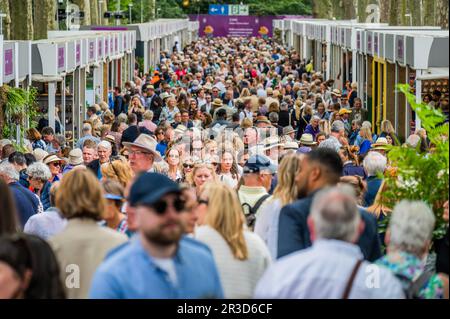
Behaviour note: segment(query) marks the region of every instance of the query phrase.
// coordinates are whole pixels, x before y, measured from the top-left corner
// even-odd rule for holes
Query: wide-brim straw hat
[[[150,152],[153,154],[156,161],[161,161],[162,159],[160,153],[156,150],[157,142],[154,138],[149,135],[145,134],[140,134],[137,139],[133,142],[123,142],[124,147],[129,147],[134,146],[140,148],[141,148]]]
[[[312,146],[317,144],[317,142],[315,142],[312,135],[307,133],[303,133],[300,139],[300,144],[308,146]]]
[[[43,163],[47,165],[54,162],[67,162],[64,159],[60,158],[56,155],[54,154],[50,154],[43,158]]]

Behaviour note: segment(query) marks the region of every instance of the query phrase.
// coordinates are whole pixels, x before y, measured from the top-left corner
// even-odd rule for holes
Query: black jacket
[[[312,244],[310,237],[310,232],[307,223],[307,219],[309,215],[313,197],[316,192],[308,196],[293,203],[285,206],[281,210],[279,219],[278,234],[278,248],[277,259],[294,252],[300,250],[310,247]],[[381,246],[378,231],[377,220],[362,208],[360,210],[361,217],[365,224],[364,230],[357,243],[360,248],[366,260],[372,262],[381,257]]]
[[[144,127],[139,127],[136,125],[132,125],[123,131],[122,136],[121,143],[121,147],[123,146],[123,142],[134,142],[139,135],[143,133],[149,135],[153,135],[149,130]]]

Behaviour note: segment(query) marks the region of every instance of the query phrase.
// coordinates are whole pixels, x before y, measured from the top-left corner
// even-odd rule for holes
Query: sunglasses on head
[[[161,200],[159,200],[152,205],[152,208],[155,210],[158,215],[162,215],[166,212],[169,205],[167,201]],[[185,203],[182,199],[178,198],[173,201],[173,207],[177,213],[183,211],[185,207]]]

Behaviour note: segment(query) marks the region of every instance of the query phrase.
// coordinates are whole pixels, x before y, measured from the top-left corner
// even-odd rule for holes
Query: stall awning
[[[416,80],[424,80],[443,79],[448,79],[449,77],[449,68],[430,68],[420,75],[416,76]]]
[[[58,82],[63,80],[62,76],[46,76],[38,74],[33,74],[32,77],[32,81],[39,82],[44,82],[42,83],[51,82]]]

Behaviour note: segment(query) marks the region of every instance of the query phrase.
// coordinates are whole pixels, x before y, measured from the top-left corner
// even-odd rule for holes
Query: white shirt
[[[160,268],[166,272],[168,276],[169,281],[175,286],[177,286],[177,276],[175,266],[175,264],[172,258],[158,258],[152,257],[153,262]]]
[[[278,235],[278,231],[279,215],[281,210],[283,206],[280,200],[273,198],[264,202],[259,210],[259,215],[256,220],[254,232],[261,237],[268,247],[270,253],[273,261],[277,259]]]
[[[244,231],[244,236],[248,251],[248,258],[245,260],[239,260],[234,257],[230,247],[221,234],[211,227],[206,225],[197,228],[195,232],[196,239],[206,244],[211,250],[217,266],[224,293],[224,298],[243,299],[251,298],[253,294],[255,286],[271,262],[269,251],[261,239],[256,235],[248,231]]]
[[[357,261],[364,257],[358,245],[336,240],[316,240],[312,247],[293,253],[282,258],[270,267],[258,284],[255,291],[254,298],[321,299],[341,299],[351,273]],[[404,299],[404,294],[401,284],[390,271],[364,261],[361,265],[356,275],[349,295],[349,299]]]

